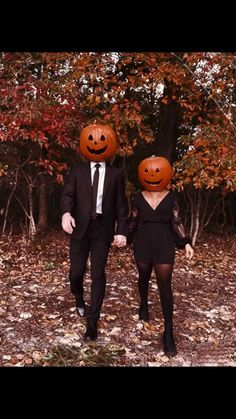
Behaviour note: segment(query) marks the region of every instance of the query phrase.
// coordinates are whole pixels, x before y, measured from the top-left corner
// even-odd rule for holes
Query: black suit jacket
[[[90,162],[86,163],[80,163],[74,166],[70,171],[65,182],[61,199],[61,211],[62,215],[68,211],[75,219],[76,226],[73,231],[72,237],[80,239],[84,237],[91,217],[92,207],[92,196],[91,175]],[[105,228],[105,234],[106,238],[110,243],[113,239],[114,234],[119,234],[127,236],[127,229],[128,207],[125,191],[125,184],[124,177],[121,170],[106,164],[106,167],[104,183],[102,207],[103,221]]]

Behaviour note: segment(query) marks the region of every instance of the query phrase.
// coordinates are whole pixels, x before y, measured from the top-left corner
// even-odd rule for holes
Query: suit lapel
[[[90,162],[84,165],[84,183],[86,187],[90,201],[92,200],[92,190],[91,179],[91,175]]]
[[[105,197],[108,190],[109,184],[110,184],[112,175],[112,171],[111,167],[107,164],[106,165],[105,177],[104,181],[103,198],[104,201],[104,197]]]

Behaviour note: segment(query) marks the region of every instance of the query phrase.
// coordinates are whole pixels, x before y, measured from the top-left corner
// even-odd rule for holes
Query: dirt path
[[[210,235],[205,236],[197,248],[193,260],[189,262],[185,260],[183,251],[178,251],[173,279],[175,336],[179,355],[171,360],[165,356],[162,350],[161,338],[163,324],[155,277],[151,280],[149,296],[151,321],[147,323],[139,322],[137,314],[139,303],[137,291],[137,273],[131,249],[118,250],[112,249],[107,268],[107,291],[99,327],[99,337],[96,343],[89,344],[83,342],[83,334],[85,330],[85,320],[77,317],[74,307],[74,300],[69,291],[68,274],[68,237],[61,232],[55,232],[43,237],[39,238],[32,243],[21,238],[1,239],[0,244],[0,343],[0,365],[65,365],[88,366],[98,365],[137,366],[236,366],[235,327],[236,310],[235,297],[236,261],[236,240],[235,236],[221,237]],[[85,299],[89,302],[90,277],[87,273],[85,281],[86,290]]]

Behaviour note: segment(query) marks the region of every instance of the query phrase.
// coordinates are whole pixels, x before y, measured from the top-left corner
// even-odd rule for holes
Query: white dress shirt
[[[105,176],[106,164],[105,162],[94,162],[90,162],[91,174],[91,179],[93,184],[93,179],[96,168],[95,165],[98,163],[100,164],[99,171],[99,179],[97,196],[96,211],[96,213],[102,214],[102,204],[103,192]]]

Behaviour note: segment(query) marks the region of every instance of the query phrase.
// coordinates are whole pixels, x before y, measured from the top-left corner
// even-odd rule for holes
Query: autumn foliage
[[[76,150],[77,143],[76,132],[78,131],[81,118],[78,97],[67,94],[63,86],[63,78],[60,74],[61,61],[63,57],[59,55],[56,64],[53,58],[49,54],[31,53],[7,53],[1,55],[1,61],[0,104],[1,108],[0,121],[0,141],[28,144],[29,150],[36,145],[38,146],[38,152],[35,159],[35,164],[44,167],[49,174],[56,172],[60,173],[67,167],[65,163],[61,158],[61,149],[70,147],[71,149]]]
[[[136,171],[141,160],[153,154],[162,156],[175,161],[174,185],[180,191],[197,191],[220,190],[224,197],[236,188],[235,164],[235,69],[236,57],[235,53],[199,52],[195,53],[159,52],[85,52],[57,53],[1,53],[0,66],[0,147],[4,151],[0,160],[0,174],[1,178],[16,172],[17,167],[24,167],[24,172],[31,180],[36,176],[35,189],[38,182],[40,190],[42,172],[46,173],[61,183],[69,164],[74,158],[79,159],[79,138],[81,130],[86,126],[92,124],[106,124],[111,126],[116,133],[118,141],[117,162],[126,168],[127,176],[131,176],[129,170]],[[7,149],[12,150],[18,158],[11,159],[6,153]]]
[[[179,139],[189,147],[187,153],[183,155],[182,159],[176,163],[176,179],[178,187],[181,189],[186,185],[192,184],[195,188],[201,188],[212,189],[221,186],[223,192],[236,190],[236,140],[235,131],[225,123],[224,125],[199,125],[194,135],[182,137]]]

